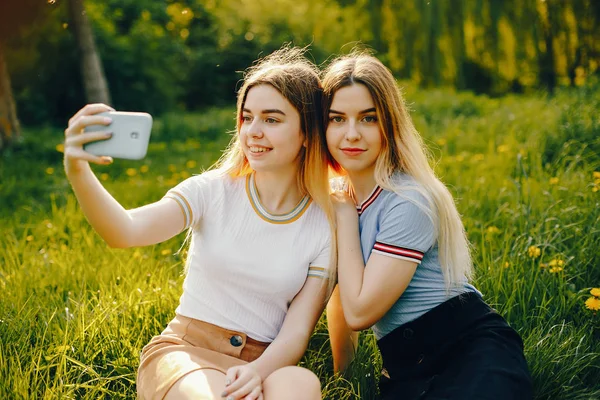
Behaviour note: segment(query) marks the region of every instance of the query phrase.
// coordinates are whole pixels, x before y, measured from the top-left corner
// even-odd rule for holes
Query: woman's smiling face
[[[382,146],[382,137],[374,101],[367,87],[358,83],[343,87],[335,92],[329,111],[326,135],[328,149],[333,158],[349,173],[358,173],[373,172]]]
[[[299,155],[304,143],[304,135],[301,130],[300,117],[299,113],[294,107],[280,92],[270,85],[262,84],[251,88],[248,92],[244,103],[239,131],[240,142],[244,153],[252,169],[256,171],[280,171],[289,167],[296,168],[298,164]]]

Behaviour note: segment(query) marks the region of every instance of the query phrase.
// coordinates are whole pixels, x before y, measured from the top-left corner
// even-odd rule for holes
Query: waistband
[[[499,314],[483,301],[480,295],[474,292],[467,292],[450,299],[429,311],[420,317],[397,328],[379,340],[377,344],[381,353],[384,367],[391,376],[395,375],[394,370],[406,363],[415,361],[425,349],[431,352],[435,352],[447,345],[453,343],[470,328],[485,320],[499,320],[493,323],[508,326]]]

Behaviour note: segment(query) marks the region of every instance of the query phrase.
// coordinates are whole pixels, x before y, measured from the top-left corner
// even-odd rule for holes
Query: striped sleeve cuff
[[[424,253],[416,250],[404,248],[383,243],[379,242],[376,242],[373,247],[373,252],[400,259],[402,259],[420,264],[424,256]]]
[[[178,192],[173,191],[169,191],[163,198],[169,198],[175,200],[180,207],[184,216],[184,230],[190,227],[193,221],[193,213],[190,204],[184,196]]]
[[[313,266],[311,265],[308,270],[308,277],[314,277],[322,279],[328,279],[329,277],[328,272],[326,268],[322,267]]]

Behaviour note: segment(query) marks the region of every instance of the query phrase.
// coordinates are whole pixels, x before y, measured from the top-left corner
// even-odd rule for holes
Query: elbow
[[[111,248],[119,249],[123,249],[127,248],[134,247],[134,244],[132,243],[124,237],[119,237],[111,236],[109,237],[103,237],[104,240],[107,245]]]
[[[362,314],[353,314],[347,313],[345,317],[346,317],[346,321],[349,327],[354,331],[360,331],[365,330],[371,327],[375,323],[370,316]]]
[[[135,239],[136,237],[134,233],[134,230],[129,227],[123,226],[119,228],[114,229],[109,232],[104,232],[100,235],[105,242],[110,248],[120,249],[124,249],[132,247],[139,246]]]

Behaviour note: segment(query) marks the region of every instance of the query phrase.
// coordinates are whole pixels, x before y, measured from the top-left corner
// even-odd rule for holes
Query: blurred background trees
[[[331,55],[348,51],[359,42],[371,47],[400,79],[409,79],[425,87],[448,86],[491,95],[545,89],[552,92],[556,86],[580,85],[599,71],[600,55],[600,2],[595,0],[238,0],[31,0],[23,1],[3,0],[0,10],[0,72],[6,59],[6,69],[14,95],[17,110],[23,124],[64,124],[71,114],[88,101],[110,101],[117,109],[147,111],[156,114],[172,110],[191,110],[232,103],[241,71],[260,55],[269,53],[286,42],[310,46],[315,61],[321,63]],[[11,121],[10,102],[5,80],[0,79],[0,121]],[[19,12],[27,1],[45,15],[33,22],[35,15]]]

